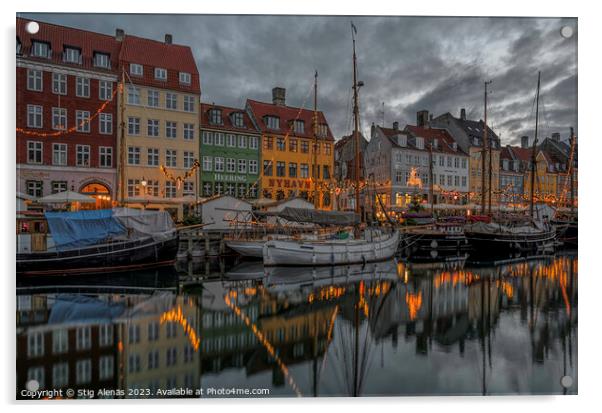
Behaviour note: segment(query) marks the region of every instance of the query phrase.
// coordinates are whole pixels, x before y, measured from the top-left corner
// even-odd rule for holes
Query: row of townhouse
[[[120,29],[112,36],[40,22],[38,32],[30,34],[26,28],[28,20],[17,18],[17,191],[36,198],[68,190],[96,197],[96,208],[105,208],[119,203],[138,208],[168,210],[180,220],[201,197],[226,194],[244,198],[266,197],[280,200],[293,195],[315,200],[316,207],[331,209],[334,139],[323,113],[285,105],[285,88],[274,88],[272,104],[247,99],[244,109],[202,103],[199,73],[191,47],[174,44],[172,36],[167,33],[163,42],[127,35]]]

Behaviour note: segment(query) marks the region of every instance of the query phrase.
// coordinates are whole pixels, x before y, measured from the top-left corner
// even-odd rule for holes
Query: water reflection
[[[68,283],[41,288],[20,283],[17,303],[17,398],[28,380],[36,379],[44,389],[84,389],[112,389],[103,397],[155,397],[156,391],[174,388],[205,389],[212,387],[268,388],[271,396],[335,396],[438,394],[560,394],[577,392],[577,257],[559,257],[470,268],[463,260],[436,264],[408,264],[394,261],[360,266],[312,269],[278,268],[264,269],[258,262],[231,265],[208,263],[212,276],[204,279],[174,272],[134,275],[102,290],[103,279],[74,288]],[[575,382],[569,390],[561,388],[560,377],[570,374]]]

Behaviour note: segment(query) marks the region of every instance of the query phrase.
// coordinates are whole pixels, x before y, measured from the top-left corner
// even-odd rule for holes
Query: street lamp
[[[143,209],[146,209],[146,197],[147,193],[146,191],[146,187],[148,183],[144,177],[143,175],[141,182],[141,184],[143,188],[143,194],[144,200],[143,205]]]

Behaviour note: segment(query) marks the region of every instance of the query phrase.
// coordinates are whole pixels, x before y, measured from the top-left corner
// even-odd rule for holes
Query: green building
[[[260,152],[260,133],[256,128],[246,112],[242,109],[233,108],[211,104],[201,104],[201,138],[200,142],[201,166],[201,194],[206,197],[216,195],[225,194],[240,198],[257,198],[259,191],[260,182],[259,178]]]

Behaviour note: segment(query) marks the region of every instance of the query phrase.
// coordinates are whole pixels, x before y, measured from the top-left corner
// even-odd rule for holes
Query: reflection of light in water
[[[311,292],[308,297],[308,302],[312,304],[315,300],[322,301],[326,301],[338,298],[344,295],[346,291],[344,287],[336,287],[331,285],[331,286],[320,288],[317,293]]]
[[[405,298],[408,308],[410,320],[415,320],[417,316],[419,310],[422,304],[422,292],[418,292],[418,294],[414,294],[406,292]]]
[[[179,305],[177,309],[172,309],[163,313],[160,318],[160,323],[162,324],[166,322],[175,322],[181,325],[195,351],[199,349],[200,340],[196,332],[192,326],[188,323],[187,319],[183,315],[182,309]]]
[[[261,331],[257,328],[256,324],[252,323],[249,317],[241,311],[241,309],[230,299],[238,297],[236,291],[231,291],[223,298],[226,305],[249,327],[250,327],[253,333],[257,338],[259,342],[263,345],[270,356],[274,359],[284,375],[288,379],[288,383],[295,392],[298,397],[301,397],[302,395],[292,376],[289,373],[288,367],[284,363],[277,354],[273,346],[265,337]]]

